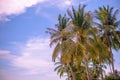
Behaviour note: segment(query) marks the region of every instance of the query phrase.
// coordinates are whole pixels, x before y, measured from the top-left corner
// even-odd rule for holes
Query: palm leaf
[[[60,44],[57,44],[53,52],[52,57],[52,61],[56,62],[55,61],[56,57],[59,55],[61,48],[60,49]]]

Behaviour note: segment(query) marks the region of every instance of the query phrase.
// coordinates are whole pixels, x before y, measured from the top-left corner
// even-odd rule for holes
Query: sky
[[[53,48],[54,47],[50,48],[49,45],[50,39],[49,41],[50,36],[46,33],[45,32],[47,27],[51,27],[54,28],[54,26],[57,22],[58,13],[63,15],[65,14],[67,9],[71,9],[71,5],[77,8],[78,4],[85,4],[87,5],[86,10],[90,10],[93,11],[99,7],[104,5],[108,5],[113,6],[116,10],[116,8],[120,8],[120,1],[118,0],[0,0],[0,80],[66,80],[63,78],[60,79],[56,72],[54,72],[54,68],[55,68],[54,64],[51,59]],[[120,70],[120,51],[113,51],[115,55],[115,61],[116,69]]]

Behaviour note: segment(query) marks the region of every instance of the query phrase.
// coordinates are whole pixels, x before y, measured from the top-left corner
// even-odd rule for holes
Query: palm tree
[[[93,70],[97,79],[98,78],[101,76],[101,80],[103,80],[103,70],[104,72],[103,68],[105,68],[105,64],[106,64],[110,61],[109,58],[110,58],[108,52],[109,52],[106,45],[102,42],[100,38],[102,38],[98,35],[96,35],[91,39],[91,43],[88,47],[89,52],[91,55],[90,54],[92,65],[93,63],[92,67],[93,65]]]
[[[69,20],[69,18],[66,18],[66,14],[63,18],[60,14],[58,17],[58,24],[56,24],[57,30],[50,28],[46,28],[49,30],[47,32],[51,35],[51,39],[50,46],[54,44],[55,42],[56,45],[53,52],[52,59],[55,63],[56,58],[59,56],[60,56],[60,61],[63,66],[68,65],[69,65],[69,66],[73,80],[75,80],[75,77],[73,71],[71,67],[73,65],[70,65],[70,63],[72,59],[71,60],[72,56],[73,52],[74,54],[74,48],[73,50],[74,46],[73,48],[74,44],[73,46],[74,42],[72,40],[67,37],[68,32],[66,28]]]
[[[50,38],[51,42],[50,40],[50,46],[53,46],[51,45],[56,44],[55,48],[54,49],[53,56],[52,54],[52,59],[55,63],[55,60],[58,56],[61,50],[61,47],[60,47],[64,40],[66,40],[66,35],[64,30],[66,27],[69,20],[68,17],[67,19],[65,14],[63,18],[60,14],[58,17],[58,24],[55,25],[57,29],[58,30],[51,28],[47,28],[47,31],[46,32],[50,34],[51,37]]]
[[[119,10],[120,9],[114,10],[116,11],[112,10],[115,8],[111,7],[107,6],[108,7],[102,6],[104,7],[100,7],[98,11],[97,9],[95,12],[96,14],[96,18],[100,21],[96,23],[100,31],[99,33],[101,36],[102,41],[106,44],[109,49],[109,54],[111,58],[112,70],[113,74],[115,70],[114,67],[114,59],[112,51],[112,48],[116,50],[120,49],[120,32],[118,28],[118,27],[120,24],[120,19],[118,22],[116,15],[118,14]]]
[[[89,52],[87,52],[87,48],[86,47],[88,43],[89,39],[89,30],[91,26],[91,22],[92,18],[90,15],[90,13],[85,13],[84,9],[85,7],[85,6],[84,4],[81,8],[80,4],[77,12],[74,8],[73,6],[72,9],[72,13],[69,9],[68,12],[68,14],[71,19],[71,25],[73,25],[74,29],[74,31],[72,33],[73,38],[75,38],[75,41],[74,41],[76,44],[76,50],[75,55],[80,57],[81,55],[82,59],[81,59],[84,64],[86,68],[86,71],[88,80],[91,80],[89,68],[88,61],[89,63],[88,59],[89,55],[88,57]],[[78,64],[80,65],[82,63],[79,62]]]
[[[118,26],[120,23],[120,21],[117,21],[116,16],[118,10],[115,11],[113,15],[113,12],[112,14],[113,8],[105,7],[101,8],[100,6],[99,10],[96,10],[96,18],[100,21],[96,23],[97,25],[97,27],[93,27],[92,22],[93,24],[93,19],[90,12],[85,12],[84,10],[86,6],[85,5],[81,6],[79,4],[79,7],[77,11],[72,6],[72,11],[68,10],[67,13],[69,17],[68,19],[65,14],[63,17],[60,14],[58,17],[58,24],[55,25],[57,29],[49,28],[46,29],[49,31],[46,31],[50,34],[51,38],[50,36],[51,42],[50,40],[50,45],[51,47],[54,43],[55,45],[55,47],[53,52],[52,59],[55,63],[56,59],[56,58],[60,57],[58,66],[54,69],[60,74],[60,78],[65,73],[66,73],[68,77],[68,79],[75,80],[83,80],[85,79],[92,80],[95,74],[96,79],[97,77],[98,79],[101,75],[101,79],[103,80],[103,75],[104,65],[112,62],[113,72],[114,72],[113,58],[112,49],[113,48],[117,50],[120,48],[120,32],[118,28]],[[89,65],[93,64],[92,65],[92,66]]]

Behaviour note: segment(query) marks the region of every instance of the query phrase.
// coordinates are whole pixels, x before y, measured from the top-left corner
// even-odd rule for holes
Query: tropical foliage
[[[50,45],[51,47],[54,43],[55,45],[55,46],[52,57],[52,60],[55,62],[56,66],[55,70],[60,76],[61,77],[65,75],[67,76],[67,79],[65,80],[99,80],[97,79],[104,80],[108,80],[106,76],[105,78],[105,69],[107,65],[110,65],[110,69],[112,66],[112,70],[111,73],[113,74],[112,78],[116,78],[114,62],[114,55],[111,49],[118,50],[120,49],[120,31],[119,29],[120,25],[120,21],[118,20],[117,19],[117,15],[119,11],[119,9],[115,10],[114,9],[113,7],[107,6],[100,7],[97,11],[96,9],[93,16],[93,13],[89,11],[85,11],[85,7],[87,6],[83,5],[82,7],[80,4],[77,11],[73,6],[72,9],[73,10],[67,10],[67,15],[61,16],[60,14],[58,17],[58,23],[54,26],[56,26],[56,29],[51,28],[47,28],[47,31],[50,35],[50,40],[51,38]]]

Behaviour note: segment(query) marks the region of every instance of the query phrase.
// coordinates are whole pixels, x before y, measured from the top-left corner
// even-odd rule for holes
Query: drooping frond
[[[61,49],[60,44],[58,43],[55,48],[52,55],[52,61],[56,62],[55,61],[55,60],[59,54]]]

